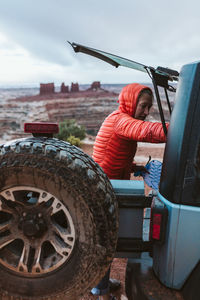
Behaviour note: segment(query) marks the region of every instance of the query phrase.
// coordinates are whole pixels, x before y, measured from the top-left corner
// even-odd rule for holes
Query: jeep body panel
[[[153,253],[153,268],[155,273],[163,284],[170,288],[181,289],[192,271],[198,263],[199,259],[200,240],[199,238],[198,223],[200,227],[200,220],[199,216],[200,212],[200,207],[196,207],[176,204],[172,203],[165,199],[162,195],[158,194],[158,198],[164,203],[168,210],[168,218],[165,242],[162,246],[154,244]]]
[[[144,231],[144,218],[145,206],[150,207],[145,201],[145,196],[138,195],[132,191],[132,196],[120,182],[121,190],[117,193],[117,185],[115,191],[119,201],[120,223],[118,250],[122,250],[126,257],[130,257],[127,266],[126,286],[129,300],[144,299],[177,299],[182,300],[199,299],[200,291],[199,279],[200,273],[200,241],[198,228],[200,224],[200,139],[200,62],[191,63],[183,66],[180,73],[166,68],[159,67],[155,68],[122,58],[111,54],[74,43],[70,43],[75,52],[81,52],[91,55],[107,62],[116,67],[123,66],[147,73],[152,79],[164,132],[167,136],[159,189],[156,198],[167,211],[167,220],[164,235],[164,242],[158,243],[153,240],[143,240],[142,231]],[[167,133],[158,86],[164,89],[171,117],[169,129]],[[176,87],[167,82],[173,80],[178,81],[174,108],[172,112],[166,90],[176,91]],[[141,256],[133,257],[137,252],[143,252]],[[137,204],[141,199],[141,206]],[[146,252],[151,253],[151,258]],[[131,229],[135,226],[135,231]],[[132,252],[132,256],[127,255]]]

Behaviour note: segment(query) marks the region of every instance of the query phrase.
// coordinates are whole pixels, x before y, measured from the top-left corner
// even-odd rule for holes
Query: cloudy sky
[[[70,85],[71,82],[90,83],[95,80],[99,80],[103,83],[114,83],[145,82],[149,81],[147,75],[139,72],[121,67],[117,69],[99,60],[80,53],[75,54],[67,41],[75,42],[131,59],[138,62],[155,67],[160,66],[172,68],[179,70],[183,64],[195,61],[200,59],[200,4],[199,0],[116,0],[0,0],[0,86],[24,85],[22,86],[37,85],[41,82],[54,82],[59,85],[63,82]]]

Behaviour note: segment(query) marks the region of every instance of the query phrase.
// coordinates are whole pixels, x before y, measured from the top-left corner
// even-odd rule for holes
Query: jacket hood
[[[126,113],[131,116],[134,116],[135,114],[137,103],[139,93],[144,89],[147,89],[152,90],[148,87],[137,83],[133,83],[124,87],[121,92],[119,96],[119,101],[118,99],[119,105],[119,110],[124,113]]]

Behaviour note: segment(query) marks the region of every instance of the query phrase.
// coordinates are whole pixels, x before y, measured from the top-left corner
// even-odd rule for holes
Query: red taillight
[[[151,212],[150,231],[150,240],[153,241],[157,242],[160,244],[162,244],[165,240],[167,224],[168,211],[166,207],[159,208],[157,207],[152,207]]]
[[[152,238],[156,240],[160,240],[161,230],[162,219],[162,215],[160,214],[153,214],[152,227]]]
[[[59,131],[59,129],[58,124],[54,123],[25,123],[24,126],[24,132],[28,133],[39,134],[51,134],[58,133]]]

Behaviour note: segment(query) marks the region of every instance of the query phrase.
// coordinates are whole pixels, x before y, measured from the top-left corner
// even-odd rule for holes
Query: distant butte
[[[97,98],[100,97],[104,97],[108,96],[111,97],[115,97],[118,95],[117,93],[108,91],[102,88],[101,89],[101,85],[99,81],[94,81],[88,89],[84,90],[80,90],[79,88],[79,84],[77,83],[71,83],[71,87],[67,86],[63,83],[61,84],[59,92],[55,92],[55,87],[54,83],[50,83],[44,84],[45,83],[40,83],[40,92],[38,95],[30,96],[25,96],[16,98],[17,101],[22,102],[43,101],[52,99],[54,100],[58,99],[77,98],[84,97],[88,98],[93,97]]]

